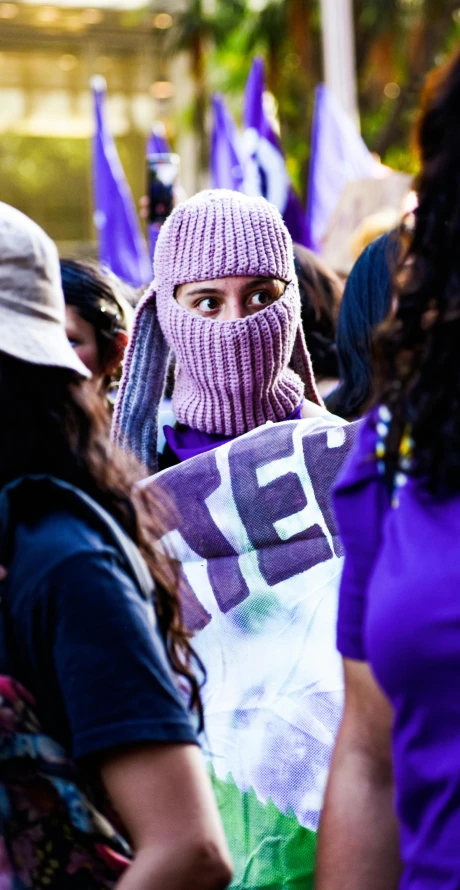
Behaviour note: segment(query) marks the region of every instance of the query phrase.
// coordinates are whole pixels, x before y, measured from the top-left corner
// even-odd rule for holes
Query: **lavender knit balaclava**
[[[263,198],[251,198],[235,192],[221,189],[202,192],[177,207],[161,229],[155,252],[154,281],[138,307],[114,416],[113,437],[121,446],[132,450],[151,470],[156,468],[157,417],[167,366],[169,349],[175,355],[176,375],[173,396],[173,408],[178,421],[200,431],[235,437],[269,421],[282,421],[298,406],[304,396],[318,404],[322,403],[317,391],[300,321],[300,299],[294,265],[292,241],[278,211]],[[175,290],[180,284],[204,281],[229,276],[262,276],[278,278],[288,284],[283,296],[266,308],[249,317],[231,322],[197,317],[179,305],[175,298]]]

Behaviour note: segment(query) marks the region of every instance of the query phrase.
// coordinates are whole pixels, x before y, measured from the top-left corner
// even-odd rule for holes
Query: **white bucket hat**
[[[67,339],[65,328],[65,306],[62,288],[58,253],[55,245],[42,229],[26,216],[7,204],[0,202],[0,351],[32,364],[61,367],[77,372],[80,376],[91,377],[91,373],[80,360]]]

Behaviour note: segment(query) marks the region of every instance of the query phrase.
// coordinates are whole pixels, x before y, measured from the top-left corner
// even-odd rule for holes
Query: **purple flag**
[[[243,183],[243,175],[238,145],[238,134],[233,120],[221,95],[215,94],[212,99],[213,115],[213,123],[211,139],[211,148],[210,159],[212,188],[225,188],[240,191]]]
[[[305,220],[301,205],[294,191],[287,172],[284,157],[279,139],[272,126],[263,107],[263,94],[265,90],[264,62],[261,57],[255,57],[246,84],[243,115],[245,129],[244,140],[246,154],[244,170],[245,177],[242,189],[245,193],[252,195],[262,195],[275,205],[282,214],[294,242],[305,243]]]
[[[153,154],[166,154],[171,152],[171,148],[167,139],[164,124],[160,121],[156,121],[153,125],[147,141],[146,150],[147,157]],[[160,226],[156,224],[147,223],[149,253],[153,264],[154,253],[160,230]]]
[[[171,152],[171,149],[168,142],[164,125],[159,121],[157,121],[152,125],[152,129],[147,141],[146,152],[147,156],[151,154],[163,154]]]
[[[113,138],[108,128],[105,109],[106,83],[102,77],[98,76],[91,79],[94,102],[96,128],[93,140],[93,173],[94,221],[98,235],[99,257],[100,261],[126,282],[135,287],[140,287],[151,279],[151,269],[147,249],[138,220],[132,195],[125,177]]]
[[[325,85],[321,84],[316,88],[313,120],[310,170],[307,209],[307,246],[319,253],[332,214],[348,181],[375,176],[381,167],[368,150],[356,127],[336,97]]]

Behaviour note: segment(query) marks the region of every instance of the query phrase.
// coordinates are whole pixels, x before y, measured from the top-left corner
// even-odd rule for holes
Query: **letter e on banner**
[[[309,503],[302,478],[306,472],[303,455],[295,454],[293,438],[297,425],[284,424],[270,427],[270,462],[261,446],[261,439],[255,447],[255,439],[236,441],[230,449],[229,456],[233,495],[240,516],[252,544],[257,551],[260,570],[267,583],[272,586],[307,570],[333,556],[332,551],[326,536],[318,521],[320,517],[318,503]]]

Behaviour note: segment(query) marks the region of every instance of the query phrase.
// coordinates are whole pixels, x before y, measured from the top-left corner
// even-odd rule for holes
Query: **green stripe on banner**
[[[208,767],[234,865],[235,873],[231,886],[233,890],[310,890],[313,886],[313,879],[316,838],[315,832],[301,826],[294,815],[283,815],[270,799],[265,805],[258,800],[253,789],[241,793],[230,776],[224,781],[217,778],[212,767]]]

